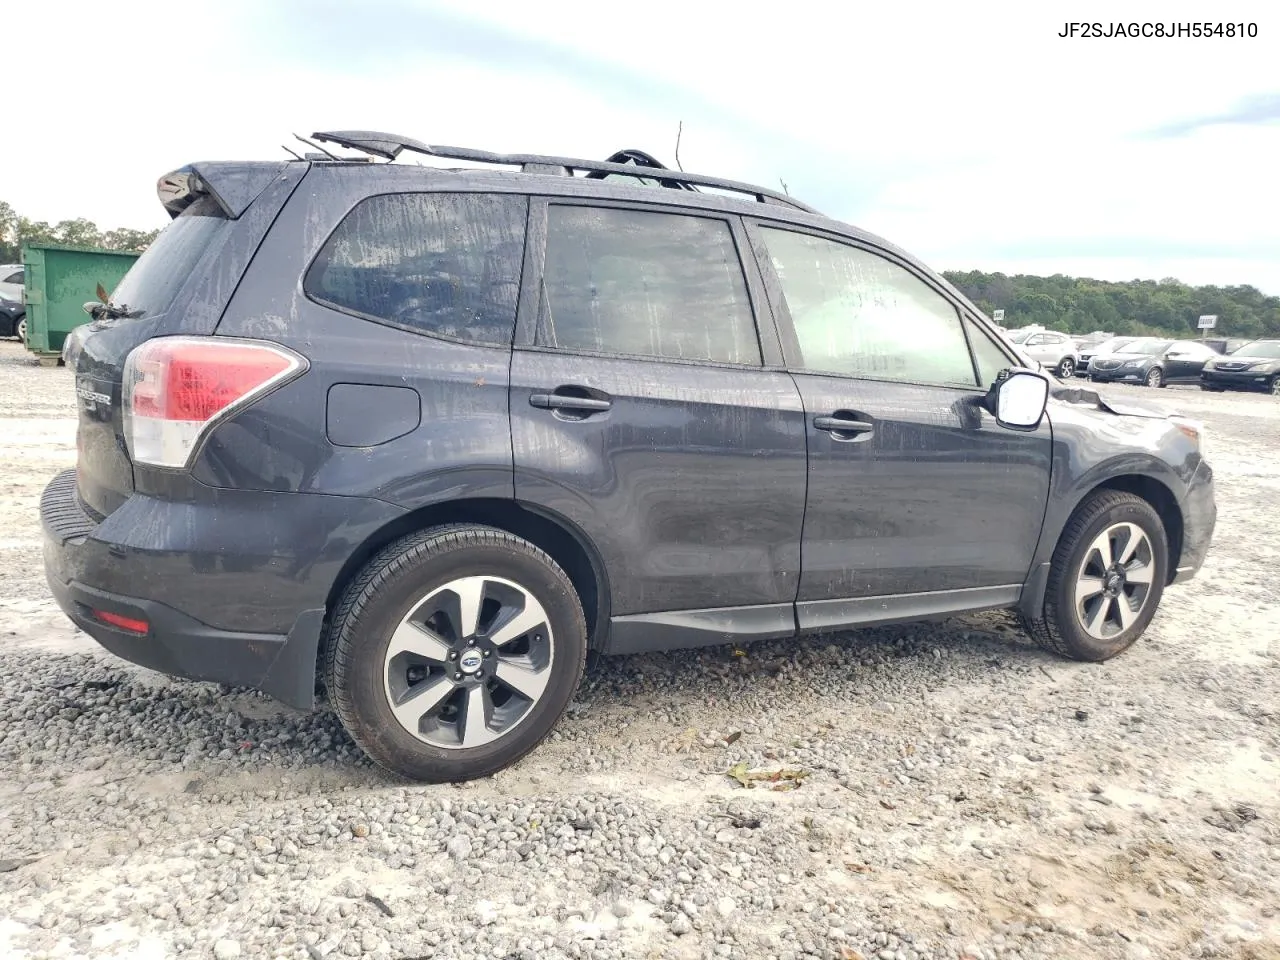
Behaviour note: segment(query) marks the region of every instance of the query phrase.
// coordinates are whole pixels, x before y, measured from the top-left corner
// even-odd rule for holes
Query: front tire
[[[495,528],[468,524],[429,529],[391,544],[368,563],[345,591],[334,616],[327,647],[325,678],[330,700],[348,733],[375,763],[406,778],[429,783],[456,782],[490,775],[516,762],[540,743],[563,715],[581,678],[588,642],[580,599],[567,575],[544,551],[525,540]]]
[[[27,342],[27,322],[25,314],[18,319],[15,329],[15,335],[20,342],[25,346]]]
[[[1070,357],[1064,357],[1060,362],[1058,369],[1059,378],[1068,379],[1074,376],[1075,370],[1075,361]]]
[[[1162,370],[1158,367],[1153,367],[1146,376],[1145,383],[1146,387],[1159,388],[1166,386],[1163,376]]]
[[[1280,396],[1280,376],[1275,376],[1270,379],[1267,385],[1268,392],[1274,396]]]
[[[1065,529],[1054,552],[1041,616],[1027,621],[1028,630],[1043,647],[1068,659],[1098,663],[1116,656],[1134,644],[1147,628],[1159,605],[1167,577],[1168,545],[1163,523],[1150,503],[1131,493],[1103,489],[1089,496],[1076,510]]]

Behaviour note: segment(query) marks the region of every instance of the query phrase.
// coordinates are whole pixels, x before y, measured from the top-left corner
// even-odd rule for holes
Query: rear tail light
[[[306,365],[304,358],[281,346],[267,342],[207,337],[163,337],[144,342],[130,353],[125,363],[123,388],[124,430],[129,452],[135,462],[178,469],[188,467],[201,442],[216,424],[255,401],[272,389],[304,372]]]
[[[149,632],[149,623],[145,620],[133,618],[101,610],[93,610],[92,613],[95,618],[106,624],[128,632],[144,635]]]

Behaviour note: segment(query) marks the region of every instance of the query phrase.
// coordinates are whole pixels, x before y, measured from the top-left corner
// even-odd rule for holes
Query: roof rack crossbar
[[[552,167],[602,174],[610,174],[697,186],[704,186],[752,196],[758,202],[779,204],[814,214],[820,212],[788,195],[765,187],[702,174],[694,174],[636,163],[622,163],[533,154],[501,154],[481,149],[426,144],[416,140],[392,134],[373,131],[331,131],[312,133],[314,139],[335,144],[392,160],[405,150],[440,158],[527,168],[532,172]]]

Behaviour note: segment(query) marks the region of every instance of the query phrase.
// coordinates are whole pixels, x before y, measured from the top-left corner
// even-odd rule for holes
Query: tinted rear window
[[[313,299],[350,313],[431,334],[494,344],[509,343],[513,332],[523,256],[527,199],[510,194],[384,194],[366,199],[352,210],[329,238],[306,276],[305,290]]]
[[[189,279],[202,255],[230,229],[230,222],[212,199],[206,198],[196,202],[165,228],[129,270],[111,294],[113,305],[148,316],[162,313],[170,306],[182,285]]]

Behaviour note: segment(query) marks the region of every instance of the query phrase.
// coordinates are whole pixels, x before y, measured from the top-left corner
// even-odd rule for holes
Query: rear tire
[[[1075,370],[1075,361],[1070,357],[1064,357],[1060,362],[1058,369],[1058,376],[1064,379],[1068,379],[1074,376]]]
[[[25,315],[18,318],[15,328],[15,336],[25,347],[27,342],[27,323]]]
[[[1149,625],[1162,597],[1168,566],[1168,545],[1163,523],[1152,505],[1134,494],[1102,489],[1086,498],[1069,520],[1053,555],[1041,616],[1025,621],[1028,630],[1043,647],[1064,657],[1084,662],[1100,662],[1116,656],[1133,645]]]
[[[568,706],[582,675],[587,646],[585,619],[577,593],[565,572],[541,548],[497,528],[466,524],[429,529],[394,542],[373,558],[350,583],[337,607],[329,634],[324,672],[329,698],[346,730],[372,760],[389,771],[425,783],[456,782],[490,775],[520,760],[549,734]]]

